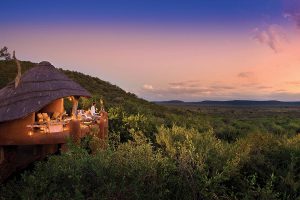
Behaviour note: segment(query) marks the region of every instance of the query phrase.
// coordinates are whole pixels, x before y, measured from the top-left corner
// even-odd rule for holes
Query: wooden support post
[[[71,119],[69,126],[70,124],[70,134],[72,141],[76,144],[80,144],[80,139],[81,133],[80,122],[78,120],[74,119],[72,121]]]
[[[3,161],[4,162],[5,159],[4,154],[4,148],[2,147],[0,147],[0,163],[1,165]]]
[[[107,139],[108,135],[108,116],[107,112],[103,111],[101,111],[100,116],[99,131],[98,137],[103,140]]]
[[[72,119],[76,119],[77,117],[76,118],[76,113],[78,106],[79,97],[75,96],[72,96],[71,98],[73,103],[72,112],[71,117],[72,115]]]

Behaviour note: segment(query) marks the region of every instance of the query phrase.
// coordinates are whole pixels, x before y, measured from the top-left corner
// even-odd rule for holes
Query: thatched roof
[[[58,70],[48,62],[41,62],[35,67],[27,71],[21,78],[20,83],[16,89],[15,88],[14,82],[9,83],[8,85],[0,90],[0,122],[8,121],[17,119],[25,117],[29,115],[30,113],[38,111],[45,106],[57,99],[69,96],[81,96],[90,97],[91,95],[90,93]]]

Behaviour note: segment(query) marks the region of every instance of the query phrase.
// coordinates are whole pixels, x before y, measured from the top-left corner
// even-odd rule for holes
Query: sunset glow
[[[77,71],[91,75],[110,82],[119,86],[125,90],[148,100],[170,100],[174,99],[188,101],[244,99],[298,101],[300,97],[300,4],[297,0],[248,0],[242,1],[238,0],[218,1],[161,1],[142,1],[108,1],[103,2],[69,1],[60,6],[59,1],[50,1],[46,5],[32,0],[27,2],[19,1],[7,1],[0,5],[9,9],[0,12],[0,16],[3,22],[0,27],[0,46],[6,46],[11,50],[16,50],[18,59],[39,62],[45,60],[51,62],[54,66]],[[169,8],[168,13],[162,8]],[[45,9],[48,5],[53,9]]]

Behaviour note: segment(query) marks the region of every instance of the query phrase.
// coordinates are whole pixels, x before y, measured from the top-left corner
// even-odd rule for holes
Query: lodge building
[[[61,145],[65,143],[67,139],[72,133],[70,125],[74,119],[74,111],[76,111],[79,97],[89,97],[92,95],[77,83],[73,81],[60,71],[53,66],[48,62],[41,62],[22,75],[18,85],[12,82],[0,90],[0,175],[2,180],[6,178],[11,172],[15,171],[33,161],[38,159],[43,158],[47,155],[57,152]],[[64,98],[69,98],[73,100],[73,110],[72,114],[67,115],[64,110]],[[89,131],[89,127],[80,125],[80,137],[82,137]]]

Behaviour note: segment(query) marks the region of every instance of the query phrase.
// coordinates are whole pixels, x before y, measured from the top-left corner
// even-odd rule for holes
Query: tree
[[[17,66],[18,71],[17,75],[15,79],[15,87],[16,89],[18,85],[19,85],[21,77],[21,65],[19,61],[16,57],[15,55],[15,51],[13,51],[13,58]]]
[[[11,60],[11,56],[9,52],[8,53],[8,49],[5,45],[0,51],[0,59],[3,58],[6,60]]]

